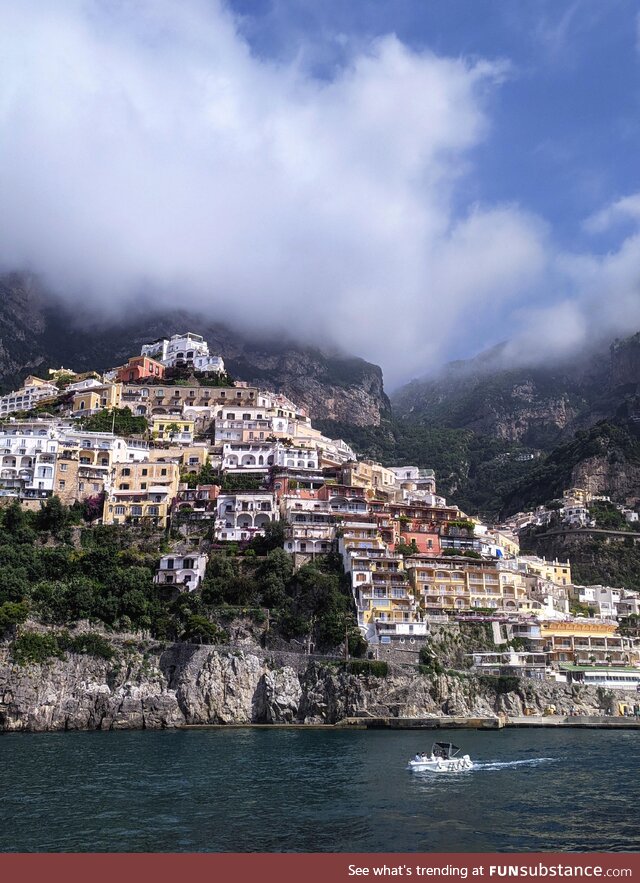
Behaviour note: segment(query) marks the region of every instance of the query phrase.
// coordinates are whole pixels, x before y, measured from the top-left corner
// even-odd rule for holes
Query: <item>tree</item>
[[[251,546],[258,555],[265,555],[274,550],[283,548],[285,540],[285,535],[286,521],[269,521],[264,528],[264,535],[257,535],[252,539]]]
[[[3,510],[2,517],[2,526],[7,533],[14,535],[18,533],[22,528],[26,526],[26,515],[18,500],[14,500],[8,507]]]
[[[415,539],[412,539],[410,544],[402,542],[395,545],[395,551],[400,554],[404,556],[408,556],[418,554],[419,550],[417,545]]]
[[[218,554],[211,557],[208,562],[202,586],[202,599],[207,605],[214,606],[222,604],[226,598],[228,585],[236,578],[236,568],[233,561],[225,555]]]
[[[119,435],[126,436],[134,434],[144,435],[148,432],[149,426],[148,421],[142,416],[134,416],[128,406],[124,408],[105,409],[82,419],[82,426],[89,431],[104,432],[114,432]]]
[[[184,631],[181,637],[186,641],[203,644],[214,644],[219,643],[226,638],[226,633],[215,624],[209,621],[206,617],[197,614],[193,614],[187,617]]]
[[[70,518],[69,509],[61,501],[58,496],[53,496],[44,503],[41,503],[40,510],[37,515],[37,526],[39,530],[51,532],[55,536],[59,536],[63,529],[68,525]]]

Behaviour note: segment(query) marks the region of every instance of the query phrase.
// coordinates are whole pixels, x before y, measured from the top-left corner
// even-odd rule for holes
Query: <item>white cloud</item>
[[[586,219],[584,226],[587,232],[595,234],[605,232],[615,225],[627,221],[640,221],[640,192],[619,199],[606,206]]]
[[[311,342],[334,344],[383,364],[390,384],[436,365],[460,336],[478,334],[497,317],[502,339],[514,329],[513,309],[549,284],[581,311],[576,285],[591,285],[589,274],[563,268],[544,224],[515,205],[469,206],[461,213],[473,149],[490,133],[487,99],[505,75],[504,63],[446,58],[410,50],[392,35],[355,49],[331,81],[315,79],[298,62],[280,63],[253,56],[227,10],[217,2],[149,0],[134,4],[105,4],[95,0],[53,0],[44,6],[34,0],[0,0],[0,267],[33,269],[69,300],[109,316],[142,295],[158,307],[192,307],[250,330],[292,334]],[[596,276],[628,293],[632,262],[621,254],[595,264]]]
[[[391,365],[409,349],[421,353],[415,364],[424,367],[431,357],[422,344],[436,309],[451,326],[459,304],[467,306],[478,283],[468,265],[480,241],[493,249],[512,216],[515,237],[527,236],[517,211],[490,209],[456,225],[450,201],[465,172],[467,154],[488,132],[483,96],[504,73],[503,64],[449,59],[411,51],[391,35],[357,53],[332,81],[317,81],[298,68],[253,57],[224,8],[217,4],[152,2],[130,6],[78,1],[41,4],[0,2],[0,196],[2,207],[0,262],[6,267],[31,267],[69,297],[111,312],[144,290],[159,304],[203,306],[222,319],[272,331],[284,327],[308,339],[323,339]],[[485,265],[484,289],[507,290],[522,273],[513,266],[513,278],[494,254]],[[456,289],[445,298],[443,286]]]

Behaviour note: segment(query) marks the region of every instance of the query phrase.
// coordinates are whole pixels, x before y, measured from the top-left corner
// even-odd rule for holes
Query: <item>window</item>
[[[124,476],[130,476],[131,472],[132,471],[128,468],[124,468],[121,473],[123,477]]]
[[[174,569],[174,559],[172,558],[168,558],[167,561],[167,569]]]
[[[67,471],[67,464],[60,464],[60,471],[65,472]]]
[[[162,469],[161,470],[161,476],[166,476],[167,474],[167,470],[168,469],[164,468]]]
[[[125,507],[120,505],[116,505],[114,511],[116,515],[124,515],[125,513]]]
[[[60,480],[59,483],[59,487],[60,489],[64,489],[66,484],[64,480]]]
[[[148,472],[148,470],[147,468],[143,468],[141,471],[141,475],[143,476],[147,476]]]
[[[147,488],[147,484],[145,481],[143,484],[142,482],[140,486],[142,490],[146,490]]]
[[[84,491],[84,486],[85,488],[84,482],[79,482],[78,488],[80,492]]]

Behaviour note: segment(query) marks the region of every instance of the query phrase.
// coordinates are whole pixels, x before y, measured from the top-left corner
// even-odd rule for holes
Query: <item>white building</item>
[[[67,386],[64,392],[80,392],[96,388],[101,388],[104,384],[104,382],[94,377],[90,377]]]
[[[0,397],[0,417],[20,411],[28,411],[36,407],[42,400],[54,398],[60,393],[58,387],[51,383],[43,381],[38,378],[28,377],[25,381],[24,386],[18,390]]]
[[[595,609],[595,614],[597,617],[609,620],[617,618],[619,614],[618,609],[622,596],[622,589],[607,587],[600,585],[582,586],[576,585],[572,585],[569,591],[572,598],[580,603],[585,604]]]
[[[411,491],[420,491],[430,494],[436,494],[435,472],[430,469],[423,469],[416,466],[407,466],[405,467],[391,467],[390,470],[395,476],[396,483],[400,488]]]
[[[595,521],[591,516],[588,507],[581,505],[565,506],[560,510],[561,518],[564,523],[574,527],[580,527],[595,526]]]
[[[59,448],[56,426],[52,422],[35,420],[31,421],[12,422],[0,428],[0,496],[11,496],[21,499],[33,499],[44,498],[52,494],[54,485],[56,459]]]
[[[318,450],[314,447],[303,447],[295,445],[287,445],[279,442],[274,445],[274,464],[279,467],[309,470],[318,470],[319,466],[318,457]]]
[[[216,539],[224,541],[249,541],[257,534],[262,534],[266,525],[272,521],[279,521],[279,513],[275,499],[274,494],[267,492],[238,492],[234,494],[220,494],[217,499]]]
[[[282,517],[287,523],[284,547],[288,553],[300,553],[312,556],[329,552],[335,536],[335,521],[328,501],[323,501],[313,498],[302,498],[296,495],[284,495],[280,501],[280,505]]]
[[[194,591],[199,587],[205,575],[208,556],[194,552],[183,554],[165,554],[161,559],[159,567],[154,577],[154,583],[162,585],[174,585],[186,591]]]
[[[640,688],[640,669],[636,668],[594,666],[584,667],[560,664],[556,680],[561,682],[619,690],[627,690],[636,693]]]
[[[257,472],[267,472],[270,466],[274,464],[274,444],[256,441],[252,443],[225,442],[222,447],[222,469],[229,471],[236,471],[243,470]]]
[[[175,334],[168,338],[161,338],[151,343],[142,346],[141,353],[162,363],[167,367],[174,367],[185,366],[211,373],[220,373],[224,371],[224,363],[221,357],[210,354],[208,344],[201,336],[191,332],[187,332],[180,334]]]
[[[95,462],[105,466],[113,463],[140,462],[148,458],[149,452],[149,446],[147,442],[138,439],[124,438],[108,432],[91,432],[75,428],[61,427],[58,433],[61,445],[66,448],[78,449],[80,453],[80,463],[85,465],[91,462]]]
[[[194,357],[193,362],[194,369],[197,371],[209,374],[221,374],[225,372],[225,367],[223,359],[220,356],[208,354],[209,355],[198,355]]]

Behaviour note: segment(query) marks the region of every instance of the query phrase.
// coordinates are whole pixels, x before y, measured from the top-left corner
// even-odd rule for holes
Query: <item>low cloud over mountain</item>
[[[103,4],[95,0],[0,2],[0,270],[33,270],[53,290],[95,316],[113,317],[129,304],[197,309],[249,331],[286,332],[303,341],[334,345],[382,364],[390,385],[427,370],[446,357],[514,336],[512,360],[545,358],[640,321],[640,239],[635,228],[620,231],[620,240],[606,253],[569,254],[555,244],[551,224],[516,202],[485,203],[474,200],[474,151],[492,137],[492,109],[506,78],[516,75],[507,61],[441,56],[410,47],[394,36],[346,41],[340,65],[320,78],[299,60],[283,61],[253,52],[229,9],[217,2]],[[638,220],[619,200],[590,223],[594,235],[601,235],[610,214]]]

